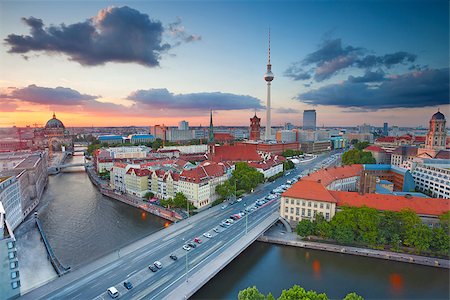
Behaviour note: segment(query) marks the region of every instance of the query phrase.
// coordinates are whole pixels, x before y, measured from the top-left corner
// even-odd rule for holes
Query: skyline
[[[331,2],[276,2],[272,1],[210,2],[83,2],[81,9],[78,1],[63,3],[2,1],[1,5],[0,38],[0,69],[4,70],[0,79],[0,127],[45,124],[53,112],[69,127],[84,126],[145,126],[159,124],[174,125],[184,118],[193,126],[207,126],[210,108],[215,111],[214,122],[218,125],[248,125],[256,109],[264,127],[266,84],[263,79],[267,61],[267,30],[271,28],[271,59],[275,80],[272,86],[272,126],[278,126],[286,122],[301,125],[303,109],[317,109],[317,126],[353,126],[364,123],[380,127],[384,122],[400,126],[426,126],[430,116],[439,109],[448,116],[449,107],[448,43],[448,1],[414,1],[405,6],[401,0],[363,3],[341,1]]]

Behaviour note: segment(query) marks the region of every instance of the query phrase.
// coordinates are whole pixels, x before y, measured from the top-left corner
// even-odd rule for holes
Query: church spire
[[[209,130],[208,143],[214,143],[214,136],[213,129],[213,125],[212,110],[210,112],[210,121]]]

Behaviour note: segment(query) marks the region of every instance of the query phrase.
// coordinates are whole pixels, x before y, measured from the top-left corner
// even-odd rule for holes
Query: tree
[[[412,246],[414,247],[421,252],[429,250],[432,240],[432,231],[428,226],[424,224],[419,224],[421,225],[416,226],[411,229],[409,229],[407,234],[408,238],[408,243]]]
[[[358,143],[359,142],[358,139],[352,139],[351,142],[352,145],[354,145]]]
[[[306,219],[302,219],[297,225],[296,227],[296,231],[298,235],[304,237],[312,235],[315,231],[314,224],[310,221]]]
[[[189,209],[193,209],[195,208],[192,204],[192,203],[188,201],[187,197],[181,192],[177,192],[173,200],[174,206],[174,207],[181,208],[186,208],[188,204],[189,205]]]
[[[237,189],[240,190],[244,190],[248,192],[255,188],[264,181],[264,175],[256,170],[256,168],[251,167],[245,162],[239,162],[235,164],[235,169],[233,172],[230,182],[236,181]]]
[[[431,245],[431,248],[435,250],[444,254],[448,255],[448,254],[450,250],[450,239],[448,231],[443,227],[441,226],[433,229]]]
[[[449,231],[450,223],[450,211],[447,211],[447,212],[443,214],[440,216],[439,217],[440,222],[440,226],[444,228],[444,230],[448,232]]]
[[[151,146],[153,150],[156,150],[162,147],[163,142],[162,139],[158,138],[153,141]]]
[[[414,236],[415,232],[414,233],[413,228],[418,226],[422,223],[421,222],[420,218],[417,216],[415,212],[410,209],[404,209],[399,212],[400,223],[400,237],[403,241],[403,242],[406,246],[410,246],[412,244],[412,240],[414,240]]]
[[[283,169],[286,170],[292,169],[296,167],[295,166],[293,162],[291,160],[287,159],[283,164]]]
[[[375,164],[376,162],[371,153],[372,152],[365,152],[361,150],[355,149],[351,149],[344,153],[342,157],[342,162],[344,165],[357,164]]]
[[[319,214],[317,214],[315,219],[313,223],[315,231],[314,234],[323,238],[330,238],[332,235],[332,228],[329,222],[326,221],[324,217],[320,212]]]
[[[215,190],[219,196],[223,199],[229,198],[230,196],[234,195],[236,191],[235,188],[235,184],[234,180],[231,184],[230,180],[227,180],[221,184],[217,185]]]
[[[328,300],[328,298],[325,293],[318,294],[314,291],[310,290],[311,291],[307,291],[303,288],[297,285],[294,285],[293,287],[287,290],[283,290],[281,296],[277,299],[280,300]]]
[[[360,296],[354,292],[347,294],[344,298],[343,300],[363,300],[365,299],[361,296]]]
[[[359,142],[354,145],[356,149],[361,150],[365,149],[368,145],[369,147],[369,142],[365,141],[363,142]]]
[[[375,245],[377,241],[378,235],[378,231],[380,220],[377,210],[372,208],[364,207],[358,208],[360,209],[353,210],[355,214],[356,220],[357,230],[356,232],[358,233],[357,240],[366,244],[371,245]]]
[[[273,297],[272,293],[269,292],[266,298],[266,300],[275,300],[274,295]]]
[[[380,212],[380,221],[378,231],[378,244],[391,244],[392,246],[393,237],[396,236],[396,239],[400,240],[400,220],[399,213],[395,212],[388,211]]]
[[[265,296],[254,286],[253,287],[249,287],[245,289],[240,291],[238,295],[238,300],[265,300]]]
[[[144,198],[149,199],[154,197],[154,193],[150,191],[148,192],[144,195]]]

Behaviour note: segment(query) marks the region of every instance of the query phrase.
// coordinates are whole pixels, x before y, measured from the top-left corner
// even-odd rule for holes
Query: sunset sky
[[[409,126],[426,125],[430,117],[438,108],[449,118],[449,4],[447,0],[401,1],[139,1],[132,2],[94,1],[10,1],[0,0],[0,127],[45,124],[54,111],[66,126],[105,126],[175,124],[185,119],[193,126],[209,124],[209,109],[214,109],[215,125],[247,125],[255,109],[265,125],[266,84],[262,78],[266,70],[269,26],[271,31],[271,63],[275,78],[272,84],[272,125],[280,125],[286,122],[301,126],[303,109],[317,109],[318,126],[350,126],[365,123],[380,126],[387,121],[390,125]]]

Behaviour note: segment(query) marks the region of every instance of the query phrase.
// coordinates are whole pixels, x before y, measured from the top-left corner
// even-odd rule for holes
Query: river
[[[279,296],[282,290],[298,284],[305,288],[327,293],[330,298],[343,298],[347,293],[355,291],[367,299],[449,299],[448,285],[449,275],[448,270],[383,260],[288,247],[256,242],[245,251],[194,295],[191,299],[237,299],[238,291],[254,284],[264,293],[272,292],[275,297]],[[167,221],[101,195],[92,184],[82,167],[76,167],[49,178],[49,183],[39,207],[39,215],[48,238],[56,254],[64,265],[76,268],[86,264],[131,242],[161,229],[167,225]],[[32,221],[26,221],[17,231],[22,287],[24,291],[49,280],[56,276],[46,258],[44,249]],[[67,159],[67,163],[83,161],[82,155]]]

